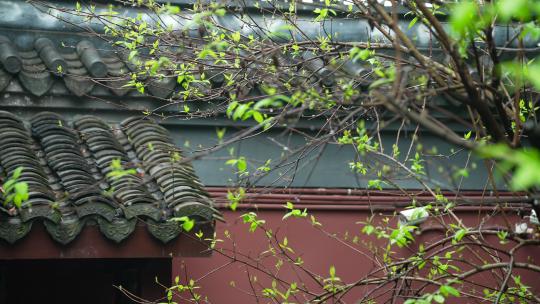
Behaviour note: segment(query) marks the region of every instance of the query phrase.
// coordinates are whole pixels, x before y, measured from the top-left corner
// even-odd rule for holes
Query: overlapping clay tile
[[[17,181],[28,183],[29,199],[19,207],[12,203],[0,205],[0,238],[13,244],[30,232],[35,221],[41,221],[53,239],[64,245],[74,240],[87,224],[96,223],[104,236],[118,243],[130,236],[139,220],[145,222],[149,232],[164,243],[177,237],[182,229],[180,224],[170,218],[181,216],[188,216],[201,223],[211,224],[218,213],[212,206],[212,202],[194,172],[190,164],[182,161],[180,151],[173,144],[166,129],[147,119],[133,118],[124,121],[121,126],[111,126],[99,118],[91,116],[80,117],[72,123],[67,121],[61,116],[52,112],[39,113],[27,122],[8,112],[0,111],[0,126],[4,133],[0,140],[0,172],[4,180],[10,177],[17,168],[22,168],[22,172]]]
[[[20,48],[6,37],[0,35],[0,91],[5,89],[16,75],[24,88],[36,96],[48,94],[54,83],[62,80],[68,91],[77,96],[100,94],[106,94],[107,91],[93,89],[98,85],[106,87],[108,91],[117,96],[124,96],[135,89],[129,85],[132,79],[132,75],[138,68],[132,63],[138,59],[128,60],[128,53],[117,50],[97,48],[92,39],[80,38],[68,46],[60,45],[57,40],[53,40],[44,36],[28,42],[29,47]],[[324,62],[322,57],[307,52],[293,58],[288,55],[277,55],[276,60],[291,64],[296,63],[297,67],[279,67],[278,73],[269,72],[259,63],[253,63],[246,67],[246,71],[237,76],[245,80],[239,88],[239,97],[252,96],[261,94],[258,87],[263,81],[278,84],[287,77],[295,77],[296,81],[305,82],[306,80],[317,87],[329,88],[335,86],[339,77],[351,77],[341,73],[337,73]],[[185,83],[178,83],[175,73],[165,69],[154,75],[137,73],[137,80],[144,82],[146,87],[143,95],[149,95],[158,99],[179,98],[186,89]],[[206,60],[198,65],[191,75],[196,79],[188,84],[194,90],[192,97],[212,96],[224,83],[225,69],[211,60]],[[180,53],[183,58],[197,55],[184,50]]]

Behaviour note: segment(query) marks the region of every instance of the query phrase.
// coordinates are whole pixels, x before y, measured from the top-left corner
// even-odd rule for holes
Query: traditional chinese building
[[[90,31],[103,32],[103,26],[54,9],[60,7],[75,8],[75,2],[50,1],[41,3],[8,0],[0,2],[0,175],[5,183],[20,166],[24,168],[18,180],[27,182],[29,198],[18,208],[0,204],[0,303],[132,303],[117,287],[121,286],[141,298],[159,301],[165,294],[163,289],[186,271],[200,277],[228,262],[209,250],[207,241],[196,233],[210,236],[228,231],[240,239],[243,251],[265,250],[263,244],[243,226],[238,213],[228,210],[227,188],[239,178],[224,163],[230,151],[212,149],[220,142],[215,130],[226,128],[228,134],[252,126],[251,122],[235,122],[226,118],[224,111],[191,119],[181,119],[178,105],[168,103],[182,88],[175,77],[148,77],[143,79],[148,89],[142,93],[129,85],[132,68],[124,54]],[[284,201],[293,202],[298,209],[307,208],[333,232],[351,232],[359,228],[355,223],[373,215],[382,217],[393,214],[410,204],[410,199],[395,192],[367,189],[368,179],[360,179],[348,168],[355,151],[336,145],[328,145],[307,154],[293,157],[291,162],[253,185],[239,209],[256,208],[272,226],[283,230],[305,255],[304,262],[322,273],[328,269],[327,260],[332,261],[345,279],[370,270],[371,262],[360,263],[356,254],[313,231],[310,226],[299,222],[282,223]],[[309,138],[301,134],[313,134],[325,124],[322,118],[295,120],[296,134],[283,134],[286,122],[262,135],[230,144],[237,154],[256,160],[279,159],[284,149],[304,145]],[[251,298],[240,290],[250,288],[239,283],[247,274],[244,266],[232,265],[199,283],[213,303],[250,303]],[[372,32],[367,21],[336,19],[322,24],[300,21],[308,34],[315,38],[321,32],[331,33],[344,41],[365,41],[381,33]],[[472,205],[455,209],[466,221],[472,223],[491,209],[483,204],[486,171],[473,170],[463,188]],[[302,67],[325,80],[324,86],[333,87],[339,79],[363,72],[362,65],[349,62],[330,79],[322,60],[309,57],[311,64]],[[418,25],[409,29],[420,46],[429,46],[431,39]],[[438,237],[441,228],[435,221],[423,223],[423,238]],[[191,111],[204,113],[219,101],[188,102]],[[442,153],[455,148],[433,136],[423,136]],[[458,166],[468,161],[467,153],[455,153],[444,162]],[[391,143],[398,129],[398,125],[385,128],[381,141]],[[509,218],[520,219],[519,211],[528,209],[522,203],[507,209]],[[189,233],[183,230],[181,221],[172,220],[184,217],[195,220],[195,226]],[[401,179],[398,184],[405,189],[421,188],[413,179]],[[120,9],[126,17],[146,12],[138,8],[125,7]],[[206,89],[218,87],[225,81],[218,75],[210,79]],[[235,28],[240,26],[233,17],[220,20],[225,27]],[[403,130],[406,134],[400,143],[405,147],[411,143],[411,130]],[[494,38],[503,41],[510,29],[499,29]],[[206,156],[189,159],[194,151],[210,150]],[[264,17],[253,11],[253,18],[266,25]],[[429,195],[417,191],[418,200],[429,200]],[[170,1],[187,8],[190,1]],[[98,3],[96,10],[107,11],[107,5]],[[491,226],[500,224],[500,218],[492,218]],[[258,90],[255,84],[247,90]],[[444,108],[445,100],[437,100]]]

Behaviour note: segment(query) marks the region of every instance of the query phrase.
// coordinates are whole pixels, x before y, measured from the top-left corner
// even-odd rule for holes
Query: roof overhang
[[[26,237],[12,246],[0,240],[0,260],[48,259],[91,259],[98,258],[102,259],[109,258],[161,258],[184,257],[199,257],[210,256],[211,252],[206,242],[201,240],[192,233],[183,233],[173,241],[165,244],[154,238],[148,231],[144,224],[138,224],[130,238],[120,243],[116,243],[103,237],[98,226],[94,225],[87,226],[81,233],[78,238],[68,245],[59,244],[50,237],[43,225],[36,225]],[[213,234],[213,227],[206,225],[197,225],[197,230],[209,235]]]

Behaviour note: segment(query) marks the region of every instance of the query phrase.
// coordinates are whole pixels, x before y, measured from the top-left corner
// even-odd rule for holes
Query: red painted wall
[[[153,278],[159,274],[161,283],[167,286],[178,276],[183,284],[193,278],[201,288],[196,290],[212,303],[257,303],[256,299],[251,295],[253,287],[260,296],[260,291],[271,284],[267,275],[243,264],[240,260],[248,260],[242,254],[255,258],[269,247],[263,231],[249,232],[247,225],[242,222],[241,215],[247,211],[241,207],[235,212],[228,210],[225,195],[227,190],[223,188],[212,188],[211,193],[224,214],[225,223],[218,222],[216,229],[218,238],[226,242],[217,244],[230,256],[237,252],[238,261],[232,261],[217,251],[209,258],[207,252],[200,252],[206,247],[199,243],[194,235],[183,235],[176,241],[165,246],[152,239],[144,227],[138,227],[136,233],[123,243],[116,244],[103,238],[96,227],[86,227],[77,240],[67,246],[54,243],[41,226],[37,225],[28,236],[13,246],[0,243],[0,274],[10,274],[8,280],[22,289],[14,289],[6,284],[5,276],[0,277],[0,303],[33,303],[24,298],[24,289],[30,280],[32,284],[47,283],[38,286],[44,293],[34,292],[32,296],[48,300],[52,290],[62,295],[62,290],[53,274],[60,275],[72,285],[73,296],[84,293],[77,288],[91,288],[93,298],[107,296],[107,300],[95,301],[90,297],[83,298],[93,303],[111,303],[112,278],[110,269],[103,268],[108,258],[132,261],[139,271],[139,295],[146,299],[156,300],[165,296],[164,287],[156,284]],[[362,225],[356,223],[373,215],[377,222],[388,216],[393,217],[394,212],[410,203],[408,198],[388,193],[353,191],[342,189],[289,189],[270,193],[249,193],[242,206],[251,206],[267,224],[281,242],[286,235],[290,246],[295,250],[291,255],[295,258],[299,256],[303,259],[305,268],[311,272],[327,278],[329,266],[334,265],[340,278],[347,283],[360,279],[375,269],[379,263],[374,254],[381,242],[360,233]],[[494,213],[491,207],[470,206],[457,208],[458,215],[470,227],[476,227],[482,220],[484,227],[503,228],[506,222],[512,223],[523,221],[515,211],[524,206],[507,208],[503,217],[500,212]],[[283,205],[285,201],[293,201],[297,208],[305,208],[321,222],[327,234],[312,227],[309,220],[291,218],[283,222],[282,218],[286,211]],[[289,267],[291,263],[285,263],[278,272],[280,278],[289,282],[305,282],[310,290],[317,290],[315,282],[305,274],[300,274]],[[416,236],[418,241],[428,242],[437,241],[444,236],[439,224],[433,219],[420,225],[423,233]],[[540,246],[531,246],[520,249],[517,261],[540,259]],[[374,287],[356,288],[345,297],[346,303],[352,303]],[[275,274],[277,260],[271,256],[261,260],[259,267]],[[537,277],[522,270],[522,280],[540,294]],[[488,286],[500,279],[486,273],[472,279]],[[166,267],[138,267],[156,258],[165,263]],[[470,193],[467,198],[480,204],[484,198],[478,193]],[[2,293],[2,288],[16,293],[18,299],[7,302],[6,292]],[[385,303],[384,296],[389,288],[379,290],[378,303]],[[486,236],[497,247],[508,251],[508,247],[500,246],[496,237]],[[126,267],[120,267],[121,263],[111,262],[117,268],[113,273],[123,274]],[[257,276],[257,284],[249,284],[248,276]],[[414,250],[404,248],[399,252],[403,257]],[[483,256],[482,251],[468,253],[465,258],[476,255]],[[417,201],[425,201],[430,198],[419,193]],[[74,279],[82,276],[85,280],[69,281],[70,272]],[[508,201],[519,202],[521,197],[508,197]],[[337,241],[334,235],[343,238],[347,236],[346,241]],[[261,299],[260,303],[268,303],[268,299]],[[69,265],[77,265],[77,272]],[[466,303],[461,298],[455,303]],[[476,303],[471,299],[467,299],[467,303]],[[66,301],[71,298],[64,293]],[[358,242],[352,242],[356,235]],[[179,303],[186,303],[179,297]],[[300,303],[307,301],[299,298]]]
[[[295,251],[294,257],[301,256],[305,262],[304,266],[314,273],[328,276],[329,266],[334,265],[340,278],[346,282],[352,282],[361,278],[377,267],[373,254],[374,249],[350,242],[355,236],[359,236],[359,241],[367,244],[371,241],[381,244],[374,239],[360,235],[361,226],[356,222],[365,220],[371,213],[365,210],[319,211],[310,212],[323,224],[323,228],[342,237],[347,233],[349,242],[342,243],[312,227],[308,221],[297,219],[281,220],[285,212],[282,206],[279,210],[258,210],[259,217],[267,222],[280,240],[286,235],[290,245]],[[173,276],[179,276],[184,283],[188,278],[196,279],[200,287],[198,291],[212,303],[257,303],[256,299],[248,294],[253,292],[248,280],[248,275],[256,275],[259,282],[264,282],[264,286],[271,285],[265,275],[239,262],[235,262],[215,252],[211,258],[173,258]],[[239,217],[244,211],[224,211],[226,223],[219,223],[217,227],[218,238],[226,239],[224,234],[227,230],[234,239],[227,239],[223,246],[231,250],[235,247],[237,251],[254,257],[268,248],[262,231],[251,233]],[[473,208],[465,208],[457,212],[467,226],[477,226],[480,220],[487,219],[484,225],[495,229],[504,226],[504,221],[501,216],[487,217],[485,212],[473,211]],[[419,240],[429,242],[439,240],[442,236],[440,225],[433,221],[422,223],[423,234],[415,236]],[[287,280],[311,282],[305,275],[299,275],[284,265],[279,272],[281,277]],[[524,262],[527,258],[540,259],[540,247],[523,247],[518,258]],[[346,303],[353,303],[372,287],[359,287],[345,297]],[[526,272],[522,272],[524,282],[540,293],[540,286],[537,282],[537,278]],[[473,278],[488,285],[496,280],[491,275],[485,274]],[[270,271],[276,272],[275,259],[267,258],[261,262]],[[506,214],[510,221],[522,221],[520,217],[510,212]],[[378,219],[391,215],[392,211],[376,213]],[[492,239],[493,244],[498,245],[498,238],[486,236]],[[377,303],[385,303],[383,294],[382,298],[378,298]],[[408,255],[409,249],[403,249],[401,254]],[[253,286],[260,295],[261,286]],[[467,303],[476,303],[471,299],[467,299]],[[262,303],[271,302],[267,299],[262,299]],[[311,288],[315,288],[315,284],[311,283]],[[459,302],[464,303],[462,298]]]

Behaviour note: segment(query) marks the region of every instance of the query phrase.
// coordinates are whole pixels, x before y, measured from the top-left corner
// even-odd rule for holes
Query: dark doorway
[[[166,287],[171,283],[171,259],[55,259],[53,260],[18,260],[0,261],[0,304],[28,304],[41,303],[70,304],[74,303],[83,304],[122,304],[135,303],[113,286],[122,286],[134,294],[148,300],[156,300],[161,298],[165,295],[164,288],[156,283],[156,279]]]

